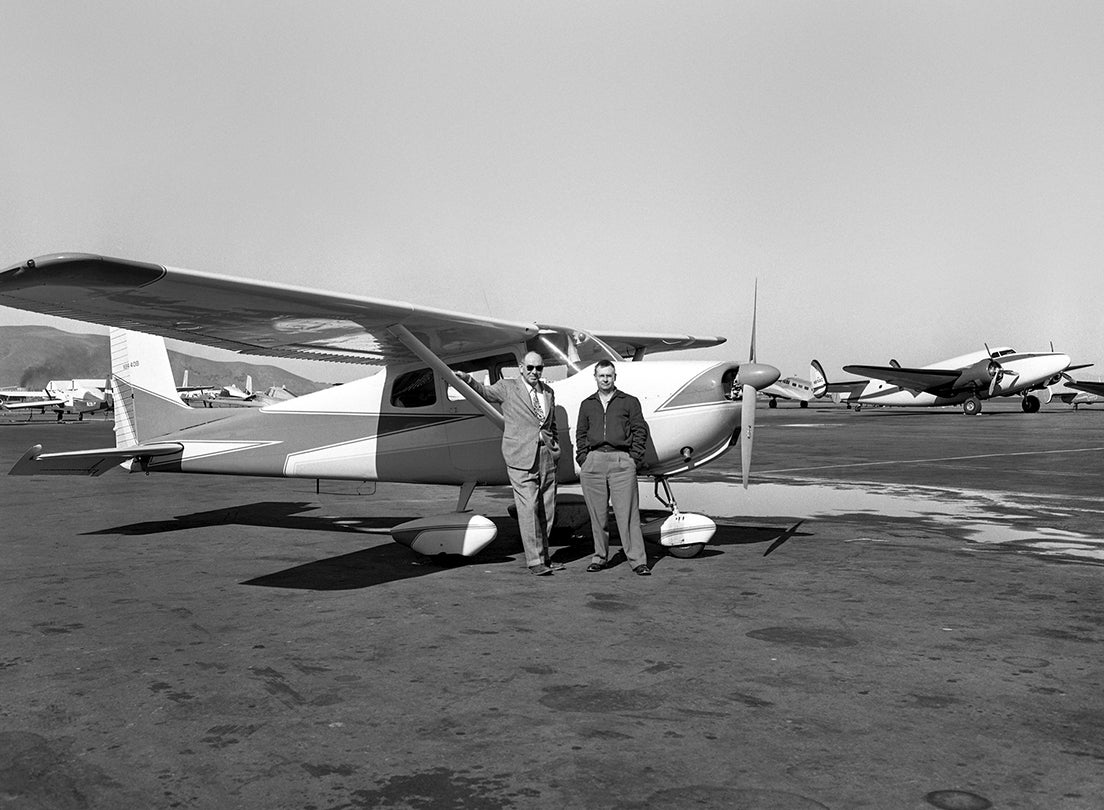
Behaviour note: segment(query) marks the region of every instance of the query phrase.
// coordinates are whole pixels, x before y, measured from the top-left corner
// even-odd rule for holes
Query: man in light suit
[[[502,451],[513,490],[520,531],[528,568],[534,575],[547,576],[565,567],[561,564],[551,562],[548,550],[548,537],[554,520],[557,489],[556,482],[556,468],[560,453],[555,416],[555,399],[553,390],[541,379],[544,366],[543,358],[537,352],[527,352],[520,367],[520,377],[516,379],[502,379],[492,385],[483,385],[465,372],[456,371],[456,375],[490,403],[501,403],[505,423],[502,444]]]

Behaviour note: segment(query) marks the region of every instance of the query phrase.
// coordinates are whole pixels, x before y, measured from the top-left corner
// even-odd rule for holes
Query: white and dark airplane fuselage
[[[435,388],[429,404],[409,407],[394,403],[393,384],[416,367],[390,367],[372,376],[268,406],[218,415],[211,421],[164,433],[162,439],[180,443],[181,452],[149,459],[143,469],[153,471],[450,484],[507,484],[508,479],[501,451],[502,431],[464,399],[449,397],[449,389],[438,375],[426,375],[427,383]],[[650,475],[671,475],[706,462],[726,451],[740,420],[740,405],[725,395],[726,372],[735,364],[689,361],[618,363],[618,386],[639,398],[650,430],[647,459]],[[550,384],[556,392],[556,417],[561,449],[559,480],[576,481],[579,472],[574,460],[574,431],[580,402],[596,390],[592,375],[583,373]],[[136,390],[134,396],[157,396]]]

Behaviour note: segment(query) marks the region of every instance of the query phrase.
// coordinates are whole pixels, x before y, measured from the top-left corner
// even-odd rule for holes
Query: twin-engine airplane
[[[0,272],[0,305],[111,326],[116,447],[46,454],[36,445],[15,464],[10,474],[100,474],[119,464],[131,471],[201,473],[459,485],[457,512],[410,521],[392,529],[392,537],[419,552],[475,555],[495,538],[498,529],[488,518],[465,512],[475,486],[509,484],[501,452],[502,414],[453,373],[460,369],[489,382],[515,372],[526,351],[536,351],[567,374],[554,383],[561,454],[558,481],[577,481],[572,439],[580,401],[596,389],[592,374],[579,373],[601,358],[616,362],[619,384],[639,398],[650,429],[646,460],[658,496],[673,514],[653,527],[655,537],[675,556],[694,557],[716,528],[707,517],[679,512],[667,479],[716,459],[730,448],[739,427],[744,484],[746,488],[754,430],[755,394],[780,377],[775,367],[754,362],[682,361],[623,362],[643,359],[646,353],[715,346],[725,338],[653,334],[605,333],[449,312],[409,304],[214,275],[139,262],[81,254],[57,254],[34,259]],[[257,409],[194,409],[178,397],[164,345],[166,337],[256,355],[384,366],[378,374]]]
[[[797,401],[800,408],[807,408],[808,404],[815,396],[812,382],[795,376],[790,376],[778,380],[759,393],[768,398],[768,407],[777,408],[779,399]]]
[[[112,405],[107,379],[73,379],[71,380],[50,380],[42,391],[33,392],[15,391],[0,391],[0,407],[10,411],[24,410],[29,411],[38,410],[44,413],[48,409],[56,412],[59,423],[66,414],[76,414],[79,420],[83,420],[84,414],[110,409]]]
[[[1104,381],[1076,380],[1066,374],[1061,374],[1062,379],[1051,391],[1054,397],[1066,404],[1072,404],[1076,410],[1080,405],[1093,405],[1104,401]]]
[[[977,416],[982,410],[982,400],[1000,396],[1022,395],[1022,411],[1035,414],[1040,408],[1040,399],[1031,391],[1044,391],[1068,369],[1087,367],[1083,365],[1071,367],[1070,357],[1062,353],[1020,353],[1011,348],[1003,347],[989,350],[987,346],[985,351],[976,351],[919,368],[907,368],[892,360],[890,366],[847,365],[845,371],[871,379],[829,383],[820,362],[812,360],[810,372],[815,395],[838,394],[839,400],[858,410],[865,404],[889,406],[941,406],[961,404],[964,414]]]

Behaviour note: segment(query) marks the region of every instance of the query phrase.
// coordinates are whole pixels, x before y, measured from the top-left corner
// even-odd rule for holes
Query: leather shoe
[[[634,573],[641,576],[647,576],[651,575],[651,571],[646,564],[641,564],[633,569]]]
[[[565,566],[561,563],[553,561],[551,561],[546,565],[553,571],[561,571],[565,570]]]
[[[586,571],[589,572],[599,572],[605,569],[605,565],[598,563],[592,563],[587,566]]]
[[[529,569],[532,574],[539,576],[550,576],[553,572],[552,568],[543,564],[537,564],[539,565],[529,566]]]

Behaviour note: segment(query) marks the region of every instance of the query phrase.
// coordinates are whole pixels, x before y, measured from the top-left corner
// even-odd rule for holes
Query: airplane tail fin
[[[210,421],[209,416],[184,404],[177,391],[163,338],[111,327],[110,338],[112,365],[111,387],[114,399],[116,446],[120,448],[132,447],[181,429]]]
[[[828,383],[826,375],[822,366],[817,359],[813,359],[810,364],[810,379],[812,386],[814,397],[818,399],[823,398],[828,389]]]

